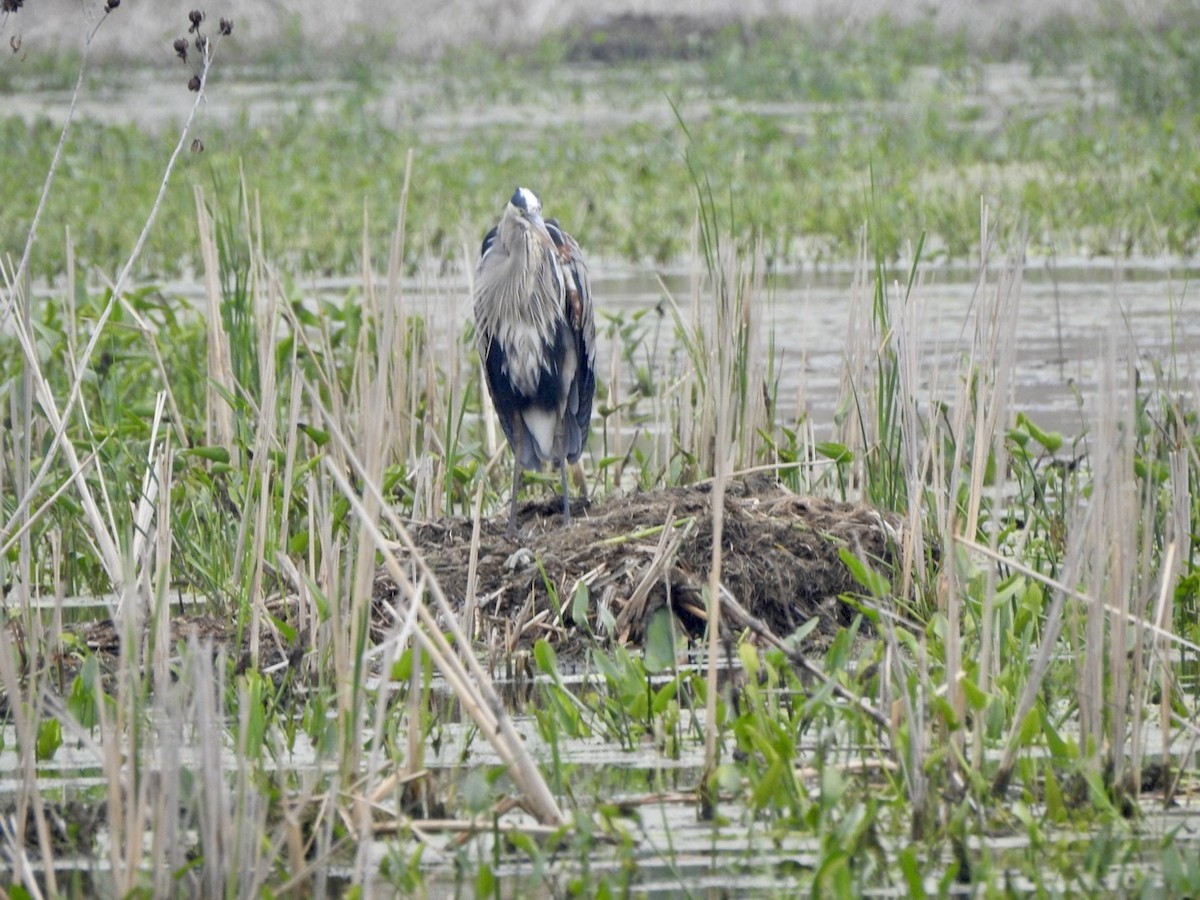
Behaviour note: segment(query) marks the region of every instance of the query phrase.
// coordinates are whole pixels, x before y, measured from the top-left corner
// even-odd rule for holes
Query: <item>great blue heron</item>
[[[561,469],[564,525],[571,520],[566,467],[579,459],[589,433],[594,390],[595,330],[588,272],[579,244],[552,219],[543,221],[541,202],[531,190],[517,187],[499,222],[485,237],[475,273],[472,295],[478,346],[485,368],[488,388],[504,432],[515,456],[508,533],[516,534],[517,497],[523,469],[538,469],[545,460],[557,464]]]

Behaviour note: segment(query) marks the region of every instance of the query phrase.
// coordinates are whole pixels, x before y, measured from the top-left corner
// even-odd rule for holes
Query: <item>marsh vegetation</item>
[[[369,46],[331,71],[304,55],[224,58],[243,35],[212,20],[178,22],[190,55],[138,73],[94,63],[8,58],[0,66],[5,201],[0,207],[0,395],[3,399],[0,672],[0,884],[11,895],[271,895],[385,888],[411,893],[591,895],[747,887],[791,896],[798,891],[1200,891],[1195,826],[1198,619],[1196,343],[1187,264],[1200,232],[1194,17],[1182,6],[1159,29],[1058,24],[998,47],[888,22],[817,32],[793,24],[701,30],[688,41],[579,30],[520,54],[458,49],[430,73]],[[603,347],[582,521],[559,532],[549,485],[530,484],[520,542],[502,537],[508,459],[482,389],[466,302],[471,256],[509,191],[534,171],[548,212],[569,223],[598,269],[637,274],[655,285],[647,303],[598,304]],[[1059,259],[1093,275],[1073,296],[1095,308],[1091,381],[1067,381],[1076,407],[1052,422],[1015,401],[1025,277],[1055,278]],[[780,309],[784,285],[808,278],[835,285],[845,324],[813,339],[835,364],[826,405],[810,405],[797,386],[796,312]],[[151,83],[170,84],[181,110],[134,123],[75,116],[75,97],[116,89],[118,110]],[[1165,293],[1152,352],[1134,338],[1147,282]],[[1134,265],[1157,273],[1133,292],[1123,274]],[[931,354],[927,334],[952,335]]]

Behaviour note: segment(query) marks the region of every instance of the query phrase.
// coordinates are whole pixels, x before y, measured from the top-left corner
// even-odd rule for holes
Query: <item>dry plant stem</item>
[[[481,519],[484,482],[481,480],[476,490],[473,506],[472,523],[472,536],[468,564],[467,585],[461,627],[463,633],[473,638],[475,633],[475,615],[477,604],[477,579],[481,529]]]
[[[407,295],[403,285],[404,262],[404,246],[407,228],[407,212],[414,152],[410,149],[406,159],[405,173],[396,212],[396,222],[389,254],[387,276],[387,302],[384,312],[392,338],[390,358],[394,362],[390,400],[390,415],[395,434],[395,446],[402,456],[415,459],[418,449],[412,445],[416,430],[412,425],[416,420],[415,399],[409,404],[408,399],[412,389],[409,367],[397,362],[405,359],[407,341],[410,334]],[[373,271],[368,266],[370,240],[364,231],[364,284],[373,285]]]
[[[1182,451],[1174,451],[1170,457],[1171,482],[1174,487],[1171,514],[1172,525],[1170,546],[1178,551],[1173,558],[1175,565],[1169,570],[1163,569],[1163,590],[1153,623],[1161,629],[1164,623],[1174,621],[1174,591],[1168,589],[1168,583],[1174,585],[1182,560],[1191,559],[1192,546],[1190,520],[1190,511],[1192,507],[1192,493],[1189,486],[1188,456]],[[1170,744],[1170,718],[1173,707],[1169,657],[1166,642],[1160,638],[1155,642],[1156,654],[1162,672],[1160,698],[1160,726],[1162,730],[1162,744],[1164,755]],[[1183,770],[1181,766],[1178,777],[1182,777]]]
[[[0,331],[4,329],[17,295],[17,289],[25,282],[39,225],[45,209],[51,187],[54,181],[62,158],[67,136],[71,127],[89,60],[91,45],[99,26],[106,20],[106,15],[84,41],[78,74],[59,139],[43,184],[38,204],[28,231],[21,259],[10,283],[9,300],[0,316]],[[29,296],[27,288],[23,295],[27,301]]]
[[[258,668],[260,656],[259,636],[263,612],[262,586],[266,564],[267,518],[271,509],[270,494],[276,471],[271,451],[276,441],[277,382],[274,340],[278,324],[277,309],[284,304],[281,297],[275,296],[276,302],[254,303],[257,323],[259,375],[262,409],[256,417],[255,457],[251,467],[250,484],[258,477],[259,491],[253,546],[251,553],[251,579],[248,597],[251,613],[250,649],[251,667]],[[267,272],[260,252],[251,247],[252,264],[250,281],[257,288],[251,292],[257,302],[261,291],[266,291],[269,297],[278,292],[278,286]],[[250,224],[247,210],[247,230]]]
[[[348,461],[363,480],[363,487],[400,537],[437,602],[439,610],[459,649],[457,655],[442,634],[438,623],[415,590],[374,521],[366,515],[362,502],[343,474],[327,455],[322,463],[352,507],[383,557],[386,568],[409,603],[416,605],[422,626],[414,632],[468,711],[511,770],[512,776],[524,793],[532,814],[545,824],[559,825],[566,822],[562,812],[516,731],[492,682],[470,650],[470,643],[459,627],[457,619],[438,583],[407,531],[384,501],[377,485],[368,478],[333,416],[323,409],[317,396],[310,390],[310,400],[315,408],[320,410],[328,428]]]
[[[6,555],[17,541],[52,508],[60,497],[73,486],[76,480],[82,477],[94,462],[105,442],[101,441],[100,446],[90,452],[81,462],[82,468],[71,473],[49,498],[30,515],[22,521],[20,526],[0,547],[0,556]],[[32,492],[26,492],[18,505],[17,510],[12,517],[14,521],[23,516],[23,511],[34,496]]]
[[[160,391],[157,396],[155,411],[152,422],[148,452],[133,524],[133,544],[131,554],[134,565],[140,569],[144,551],[150,540],[157,497],[160,485],[157,479],[156,462],[158,455],[158,437],[165,407],[165,394]],[[118,604],[118,612],[122,611]]]
[[[1100,620],[1101,639],[1085,648],[1085,654],[1096,653],[1100,678],[1085,687],[1101,714],[1098,718],[1099,730],[1095,733],[1098,760],[1112,768],[1114,786],[1121,791],[1126,786],[1128,705],[1138,692],[1134,679],[1141,676],[1143,670],[1131,671],[1128,652],[1132,604],[1140,593],[1135,586],[1138,552],[1138,528],[1111,528],[1111,522],[1136,523],[1139,518],[1138,487],[1134,479],[1133,403],[1128,401],[1124,386],[1134,384],[1135,376],[1130,365],[1118,362],[1121,351],[1134,349],[1120,346],[1119,329],[1113,325],[1108,332],[1101,381],[1101,399],[1098,430],[1103,444],[1096,460],[1096,488],[1091,502],[1102,504],[1103,518],[1092,520],[1095,527],[1105,521],[1106,527],[1098,528],[1090,547],[1095,555],[1094,577],[1099,578],[1105,599],[1102,609],[1093,605],[1088,612]],[[1111,300],[1114,323],[1119,321],[1119,308],[1115,294]],[[1142,508],[1142,526],[1151,520],[1152,511]],[[1153,527],[1144,527],[1141,531],[1148,541]],[[1147,492],[1147,502],[1152,502],[1155,493]],[[1102,635],[1107,624],[1107,642]],[[1105,615],[1111,609],[1116,615]]]
[[[109,300],[94,326],[93,333],[74,369],[76,373],[66,404],[60,412],[41,369],[37,354],[26,334],[27,323],[21,322],[16,330],[21,341],[27,369],[33,379],[37,398],[54,432],[54,437],[36,477],[27,490],[34,492],[47,475],[57,452],[61,448],[70,470],[79,472],[82,468],[73,443],[63,439],[67,422],[80,395],[83,380],[82,374],[128,281],[130,273],[144,246],[162,203],[173,169],[185,144],[198,108],[204,97],[204,89],[218,40],[211,43],[212,50],[206,53],[200,77],[200,88],[178,140],[165,168],[158,193],[132,251],[116,280]],[[83,480],[77,479],[81,502],[98,546],[101,562],[118,594],[124,581],[123,567],[113,531],[106,523],[91,491]],[[8,532],[14,526],[11,519],[3,532]]]
[[[1063,613],[1069,591],[1063,585],[1055,585],[1054,596],[1043,625],[1042,638],[1030,668],[1030,672],[1012,718],[1013,725],[1009,733],[992,781],[992,791],[997,796],[1003,796],[1007,790],[1019,747],[1021,726],[1032,709],[1052,661],[1053,652],[1063,625]],[[1092,507],[1087,508],[1076,532],[1079,537],[1073,539],[1068,549],[1065,571],[1074,582],[1081,570],[1084,549],[1082,537],[1088,530],[1087,525],[1091,517]],[[993,556],[990,549],[960,536],[957,543],[989,557]],[[1024,567],[1014,563],[1011,567],[1018,572]],[[1026,570],[1027,576],[1036,577],[1036,573]],[[1040,578],[1045,583],[1051,583],[1051,579]],[[997,561],[1005,561],[996,554]]]
[[[918,563],[924,556],[923,496],[933,448],[939,443],[935,440],[920,441],[924,430],[916,401],[920,385],[918,365],[921,355],[917,337],[922,310],[918,275],[914,270],[906,287],[896,284],[892,292],[889,319],[893,324],[897,383],[895,400],[899,405],[903,478],[909,502],[903,541],[901,597],[907,600],[928,590],[923,566]],[[962,668],[958,593],[955,583],[954,550],[952,544],[948,556],[951,562],[938,577],[934,586],[940,611],[946,616],[945,663],[945,686],[950,707],[958,721],[963,721],[965,703],[959,677]],[[903,690],[899,693],[909,721],[907,766],[901,766],[912,808],[914,837],[921,835],[928,812],[928,782],[921,768],[927,736],[920,720],[921,712],[913,708],[910,691]],[[898,666],[902,658],[891,617],[884,618],[884,632],[898,684],[905,683]],[[962,758],[962,731],[949,729],[943,719],[941,725],[955,752],[950,755],[949,766]],[[931,693],[933,687],[922,676],[918,689]],[[876,396],[875,401],[879,405],[889,400]],[[921,674],[927,670],[922,657]]]
[[[961,528],[953,511],[943,518],[942,538],[946,545],[956,549],[955,534],[977,535],[984,494],[984,476],[991,456],[995,471],[1007,471],[1007,444],[996,435],[1010,424],[1016,352],[1016,329],[1024,270],[1023,265],[1026,240],[1023,234],[1015,251],[1006,258],[993,290],[981,298],[987,281],[992,236],[988,230],[989,208],[982,204],[980,262],[972,307],[976,309],[970,368],[974,376],[960,384],[956,433],[966,435],[966,420],[973,407],[975,415],[966,522]],[[997,568],[988,567],[983,595],[978,683],[982,690],[989,691],[995,665],[997,628],[995,604]],[[949,497],[958,497],[964,470],[964,441],[956,441]],[[983,759],[984,718],[976,716],[973,731],[974,759]],[[957,671],[946,676],[954,679],[955,712],[962,721],[966,714]],[[960,642],[958,587],[950,597],[956,621],[947,631]],[[996,479],[992,489],[995,508],[1002,508],[1003,479]],[[989,529],[989,545],[994,549],[999,545],[1000,529]],[[951,567],[947,571],[953,580],[958,573]],[[975,398],[971,397],[971,382],[975,382]],[[957,560],[955,552],[948,559]]]
[[[421,738],[421,728],[417,727],[421,720],[421,712],[426,699],[423,690],[423,663],[420,642],[414,642],[412,649],[410,680],[407,701],[408,728],[407,741],[407,751],[405,761],[405,771],[410,774],[414,774],[424,769],[424,744]],[[410,610],[415,611],[417,604],[410,604]]]
[[[33,390],[54,432],[54,438],[36,477],[24,489],[25,497],[32,497],[50,471],[57,448],[62,448],[70,469],[77,472],[83,469],[72,442],[63,440],[67,418],[59,416],[56,403],[41,369],[23,314],[18,312],[16,333],[26,361],[25,370],[32,382]],[[101,562],[115,590],[123,583],[123,565],[113,534],[84,479],[75,479],[85,514],[93,530]],[[0,533],[7,534],[19,525],[19,517],[12,517]],[[83,380],[80,376],[73,383],[76,391]]]
[[[819,469],[832,469],[836,464],[836,460],[823,458],[800,460],[792,462],[764,464],[740,468],[730,471],[728,475],[728,481],[736,481],[751,475],[769,473],[779,475],[796,470],[804,470],[815,471]],[[692,486],[698,486],[711,484],[715,482],[715,476],[691,481]],[[786,487],[781,482],[780,487]]]
[[[719,727],[717,716],[718,661],[720,644],[720,599],[725,490],[725,464],[719,459],[716,482],[713,489],[712,540],[712,560],[709,579],[707,666],[705,772],[710,776],[715,772],[717,760],[717,738]]]
[[[437,621],[428,610],[373,521],[364,518],[365,509],[346,479],[326,458],[325,465],[359,517],[364,528],[372,537],[388,571],[411,605],[415,607],[423,628],[416,629],[415,636],[440,670],[463,705],[512,772],[513,778],[522,789],[532,807],[531,811],[545,824],[562,824],[565,820],[547,786],[534,766],[495,692],[481,690],[485,684],[491,686],[482,670],[475,666],[476,686],[471,685],[471,678],[440,631]],[[465,638],[459,631],[455,638],[465,647]],[[431,592],[438,593],[436,582],[430,580]],[[452,631],[458,631],[451,615]],[[469,652],[465,652],[466,659],[471,659]]]
[[[387,733],[386,718],[390,704],[391,680],[383,677],[380,682],[372,731],[373,735],[368,757],[363,800],[363,814],[359,824],[360,828],[373,827],[370,813],[371,799],[376,795],[378,788],[372,784],[387,763],[384,743]],[[416,627],[416,604],[410,604],[408,614],[385,640],[387,654],[382,667],[382,672],[390,672],[409,643],[413,631]],[[357,871],[355,878],[361,884],[369,882],[374,854],[368,840],[361,840],[357,852]],[[420,733],[419,718],[412,717],[413,710],[410,705],[409,734]],[[413,675],[420,673],[420,663],[414,647]],[[415,742],[419,753],[420,743],[410,738],[410,755]],[[419,691],[411,690],[410,696],[420,696]],[[358,831],[360,837],[365,838],[368,832]],[[416,589],[422,590],[424,586],[419,584]]]
[[[925,703],[913,703],[913,692],[904,688],[907,680],[903,667],[906,656],[901,650],[891,618],[884,618],[884,634],[896,683],[900,685],[899,698],[907,726],[907,758],[899,752],[895,754],[908,790],[908,799],[911,810],[911,836],[915,841],[925,837],[932,811],[930,807],[929,778],[922,766],[928,755],[929,738],[925,714],[927,707]],[[924,645],[918,645],[918,690],[932,694]],[[891,722],[889,732],[891,747],[903,747],[905,742],[897,739],[897,722]]]
[[[1160,697],[1159,706],[1163,763],[1168,759],[1171,742],[1170,726],[1172,682],[1169,657],[1166,651],[1166,642],[1160,637],[1151,642],[1151,655],[1139,702],[1141,707],[1147,709],[1152,708],[1153,700],[1150,695],[1154,685],[1156,669],[1161,673],[1158,680]],[[1177,544],[1172,541],[1166,545],[1161,568],[1160,587],[1154,609],[1153,625],[1161,628],[1164,621],[1170,621],[1165,614],[1171,609],[1173,589],[1177,576]],[[1141,645],[1144,626],[1139,623],[1137,627],[1139,647]],[[1141,749],[1139,741],[1135,746],[1140,755]],[[1140,771],[1140,765],[1135,767],[1135,771]]]
[[[673,503],[669,508],[665,523],[661,528],[659,541],[654,554],[641,579],[615,621],[614,630],[621,640],[626,640],[629,622],[635,617],[640,618],[651,589],[658,582],[673,560],[682,542],[691,532],[695,519],[680,520],[685,523],[681,530],[677,533],[673,527],[675,507]]]
[[[377,495],[362,496],[355,545],[350,606],[350,641],[353,689],[348,693],[343,709],[348,722],[365,724],[365,699],[359,686],[366,680],[365,651],[369,641],[373,586],[376,574],[374,547],[381,500]],[[351,395],[358,412],[387,410],[393,357],[388,351],[372,355],[366,346],[370,329],[361,330],[356,369],[352,382]],[[387,450],[393,443],[392,419],[388,415],[359,414],[354,442],[362,478],[375,484],[382,480]],[[380,317],[376,293],[368,283],[367,300],[370,305],[366,313],[370,321],[377,323],[377,344],[384,349],[393,345],[396,320],[391,311]],[[354,831],[358,834],[369,834],[371,811],[362,794],[353,798]],[[353,751],[345,754],[342,768],[345,773],[357,771],[361,742],[352,736]],[[366,874],[369,864],[365,846],[360,846],[356,862],[356,881]],[[377,712],[386,708],[391,681],[384,680],[377,703]],[[409,603],[423,594],[422,584],[414,587]],[[377,747],[382,731],[376,730],[373,745]],[[406,618],[411,619],[414,612],[410,609]],[[368,224],[364,218],[364,234]]]
[[[19,653],[11,645],[12,634],[7,627],[0,626],[0,683],[10,704],[22,771],[21,788],[18,792],[13,834],[6,839],[15,882],[23,885],[34,894],[41,896],[34,870],[24,852],[24,835],[29,809],[32,808],[38,839],[40,859],[44,866],[55,858],[37,779],[36,754],[38,723],[41,717],[41,692],[35,679],[30,680],[28,696],[14,665]],[[48,865],[48,886],[52,896],[57,893],[53,883],[53,865]],[[8,817],[3,815],[0,819],[7,825]]]
[[[230,448],[232,465],[239,465],[232,416],[232,408],[226,397],[236,396],[236,388],[231,359],[231,348],[221,312],[221,290],[219,280],[220,267],[214,226],[206,205],[203,189],[198,184],[194,189],[200,247],[204,270],[205,297],[207,310],[206,318],[207,373],[205,440],[208,445]]]

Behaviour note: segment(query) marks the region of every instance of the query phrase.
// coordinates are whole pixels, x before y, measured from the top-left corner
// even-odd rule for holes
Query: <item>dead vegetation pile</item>
[[[410,533],[423,558],[450,599],[460,610],[473,605],[474,637],[485,645],[511,652],[543,638],[568,649],[589,633],[638,644],[650,615],[667,603],[688,638],[702,636],[712,551],[712,497],[709,483],[608,498],[577,510],[569,527],[562,528],[558,497],[522,505],[519,536],[506,536],[504,515],[481,523],[474,592],[469,591],[472,522],[464,517],[412,524]],[[897,522],[870,508],[797,495],[768,480],[746,480],[728,485],[724,523],[722,584],[744,609],[777,635],[786,636],[815,616],[819,621],[810,638],[818,648],[853,618],[854,610],[840,598],[858,589],[838,552],[844,547],[859,557],[887,565],[894,552]],[[397,589],[383,570],[376,583],[376,601],[390,601]],[[391,619],[380,602],[376,621],[383,628]],[[586,603],[576,603],[580,584],[586,585]]]
[[[699,639],[705,631],[707,587],[712,555],[712,485],[698,485],[609,497],[586,505],[577,502],[570,527],[562,528],[559,497],[522,504],[518,537],[506,535],[506,514],[481,522],[474,592],[471,587],[472,520],[460,516],[408,525],[415,547],[460,616],[471,606],[473,635],[478,645],[494,653],[527,649],[543,637],[568,656],[600,640],[640,645],[650,616],[667,604],[687,639]],[[895,553],[898,521],[871,508],[797,495],[766,479],[731,482],[726,495],[722,584],[741,612],[731,617],[735,628],[758,624],[783,638],[815,617],[818,622],[805,641],[806,652],[818,652],[855,614],[842,597],[860,592],[838,551],[844,548],[861,558],[887,567]],[[258,665],[268,671],[295,664],[312,644],[311,630],[288,642],[271,626],[271,618],[296,623],[299,597],[288,590],[268,601]],[[170,618],[172,644],[198,636],[239,655],[242,667],[250,665],[248,632],[229,619],[181,609]],[[73,627],[91,651],[115,660],[122,644],[118,628],[107,618]],[[396,585],[382,568],[375,581],[373,632],[378,640],[395,624]],[[407,558],[414,584],[421,579],[417,561]],[[581,584],[587,586],[583,602],[577,602]]]

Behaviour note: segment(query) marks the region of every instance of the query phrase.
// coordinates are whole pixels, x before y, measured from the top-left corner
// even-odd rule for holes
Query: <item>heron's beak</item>
[[[529,219],[532,230],[536,237],[552,252],[556,252],[557,248],[541,216],[539,215],[532,215]]]

